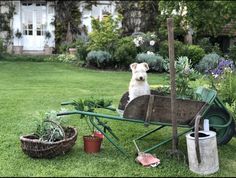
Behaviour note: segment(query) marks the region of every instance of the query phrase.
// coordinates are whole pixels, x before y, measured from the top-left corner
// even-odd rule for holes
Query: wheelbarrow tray
[[[125,118],[138,120],[146,120],[148,111],[149,110],[151,111],[148,117],[148,122],[157,122],[170,123],[172,122],[171,117],[171,110],[170,106],[171,104],[171,100],[170,96],[164,96],[156,95],[152,90],[153,101],[150,105],[149,98],[150,100],[150,95],[146,95],[140,96],[136,98],[129,103],[127,103],[127,98],[128,94],[126,93],[125,93],[120,101],[119,108],[117,109],[124,110],[123,117]],[[177,123],[183,125],[188,125],[192,126],[194,123],[195,116],[200,112],[204,110],[207,105],[206,102],[199,101],[187,99],[176,99],[176,115]]]

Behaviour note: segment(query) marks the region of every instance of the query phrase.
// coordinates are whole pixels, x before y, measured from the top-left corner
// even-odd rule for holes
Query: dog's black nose
[[[140,77],[140,80],[143,80],[143,77]]]

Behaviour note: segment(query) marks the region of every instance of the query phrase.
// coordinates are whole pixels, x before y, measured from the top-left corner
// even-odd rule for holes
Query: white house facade
[[[55,28],[52,23],[55,17],[55,5],[54,1],[43,0],[41,1],[32,0],[28,1],[20,0],[22,1],[11,1],[15,6],[15,13],[12,20],[11,24],[13,40],[12,39],[13,46],[23,46],[23,52],[27,53],[28,52],[43,52],[45,44],[51,47],[55,47],[55,40],[54,34]],[[116,15],[115,8],[115,3],[111,1],[98,1],[97,6],[93,5],[91,10],[84,9],[85,4],[81,2],[80,9],[82,13],[82,18],[81,16],[82,25],[86,25],[88,32],[92,32],[91,21],[91,17],[102,19],[103,15],[108,12],[113,15]],[[18,39],[14,34],[18,29],[22,34],[22,38]],[[50,32],[51,36],[47,41],[45,37],[45,32]],[[3,6],[0,10],[1,13],[7,10]]]

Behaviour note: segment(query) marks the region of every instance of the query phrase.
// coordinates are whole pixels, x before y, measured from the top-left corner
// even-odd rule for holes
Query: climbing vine
[[[156,31],[157,26],[157,22],[156,17],[157,17],[159,13],[158,8],[158,1],[154,0],[146,1],[119,1],[121,0],[117,1],[116,2],[117,11],[123,16],[122,23],[123,32],[125,35],[129,35],[136,31],[146,32],[151,31]]]
[[[79,8],[82,3],[86,3],[84,8],[91,9],[92,5],[95,4],[96,6],[96,1],[90,1],[86,2],[80,1],[61,1],[57,0],[56,2],[55,0],[55,12],[56,10],[55,20],[53,23],[55,26],[55,35],[56,49],[58,49],[60,45],[64,43],[68,44],[74,41],[77,37],[78,34],[79,36],[83,30],[86,34],[86,31],[85,27],[81,26],[81,19],[82,13],[80,12],[80,8]]]
[[[7,33],[7,35],[4,40],[7,45],[9,44],[12,37],[12,33],[11,24],[10,24],[14,14],[15,14],[15,5],[11,2],[5,1],[7,2],[1,1],[0,4],[0,10],[2,6],[3,7],[4,7],[9,10],[5,12],[4,13],[0,12],[0,31],[6,31]]]

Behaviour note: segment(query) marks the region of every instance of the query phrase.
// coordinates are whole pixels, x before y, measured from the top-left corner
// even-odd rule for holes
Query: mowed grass
[[[92,70],[84,69],[66,64],[57,63],[17,62],[0,62],[0,74],[1,78],[0,83],[0,142],[0,176],[87,176],[97,176],[101,177],[124,176],[135,176],[139,177],[150,176],[156,177],[163,176],[200,176],[192,173],[184,162],[167,157],[166,150],[171,149],[171,143],[165,145],[152,152],[161,160],[161,164],[155,168],[145,168],[134,162],[136,150],[132,140],[146,131],[154,128],[154,126],[145,127],[141,124],[110,120],[106,120],[116,134],[120,138],[120,142],[128,152],[129,158],[125,157],[119,152],[105,139],[102,144],[102,151],[98,154],[92,155],[86,154],[83,150],[83,145],[82,136],[91,133],[84,119],[80,119],[79,116],[66,116],[67,125],[74,125],[78,130],[78,138],[76,144],[69,153],[52,159],[33,159],[24,154],[21,150],[19,136],[31,133],[35,127],[35,116],[40,112],[44,113],[51,110],[60,110],[60,103],[64,101],[70,101],[74,99],[92,97],[90,96],[107,98],[112,100],[115,107],[118,106],[119,100],[123,93],[127,91],[128,86],[131,75],[131,72],[119,72]],[[236,175],[236,141],[234,137],[227,145],[218,147],[220,164],[220,171],[210,176],[216,176],[223,177]],[[150,147],[157,142],[171,136],[171,128],[167,128],[150,136],[140,144],[142,148]],[[165,78],[165,74],[153,74],[149,73],[149,82],[151,85],[164,84],[168,82]],[[185,138],[183,135],[179,141],[179,149],[187,155],[187,151]],[[72,110],[74,108],[67,108]]]

